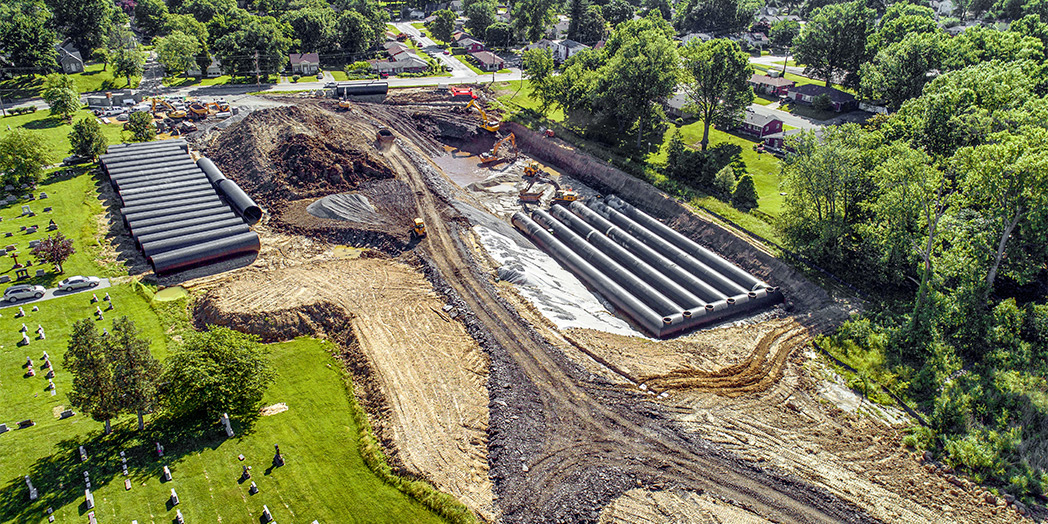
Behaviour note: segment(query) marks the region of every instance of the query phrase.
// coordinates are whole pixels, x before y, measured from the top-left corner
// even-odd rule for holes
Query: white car
[[[15,302],[22,299],[37,298],[43,297],[45,290],[44,286],[37,285],[20,284],[9,287],[5,291],[3,297],[4,300],[10,302]]]
[[[58,286],[58,290],[67,291],[71,291],[79,289],[90,288],[96,287],[100,281],[99,277],[89,276],[72,276],[59,282]]]

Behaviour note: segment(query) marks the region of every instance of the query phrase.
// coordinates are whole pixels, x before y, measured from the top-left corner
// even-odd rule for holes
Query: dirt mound
[[[394,172],[375,146],[375,129],[361,121],[357,121],[308,105],[258,110],[221,133],[208,149],[207,153],[227,177],[241,185],[246,191],[270,206],[281,201],[323,196],[332,193],[351,191],[370,180],[394,178]]]

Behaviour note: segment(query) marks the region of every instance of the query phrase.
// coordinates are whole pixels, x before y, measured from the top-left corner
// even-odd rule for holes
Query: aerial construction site
[[[1016,513],[902,446],[904,412],[871,404],[847,388],[812,348],[811,340],[864,306],[845,292],[824,288],[758,243],[548,134],[503,119],[482,89],[398,89],[377,100],[355,98],[352,93],[273,98],[187,140],[196,160],[185,163],[186,176],[213,181],[238,213],[218,232],[190,224],[238,260],[220,270],[183,269],[193,246],[159,244],[174,251],[144,253],[164,283],[177,282],[197,292],[194,316],[198,325],[231,325],[274,342],[308,334],[334,341],[353,376],[356,391],[396,471],[428,481],[488,522],[982,522],[1020,519]],[[158,246],[137,236],[134,209],[126,222],[145,249]],[[212,203],[211,188],[196,198]]]

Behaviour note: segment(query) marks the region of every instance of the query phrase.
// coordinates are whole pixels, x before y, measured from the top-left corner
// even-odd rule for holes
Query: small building
[[[567,34],[570,23],[570,17],[563,15],[557,15],[557,19],[547,32],[547,36],[551,39],[557,39],[564,38]]]
[[[565,61],[572,56],[585,49],[591,49],[591,47],[576,41],[566,39],[559,42],[560,48],[562,54],[561,61]]]
[[[386,51],[388,56],[395,57],[403,53],[412,53],[413,51],[411,47],[407,45],[400,42],[386,42],[383,46]]]
[[[741,132],[761,138],[770,135],[781,132],[783,128],[783,121],[771,115],[761,114],[748,110],[744,119],[736,129]]]
[[[420,10],[418,10],[414,9],[409,12],[409,14],[408,18],[421,20],[421,19],[425,18],[425,12]]]
[[[788,97],[800,103],[809,104],[813,103],[816,97],[823,95],[828,96],[835,112],[850,111],[856,107],[856,100],[854,96],[849,93],[833,88],[814,84],[805,84],[789,88],[787,92]]]
[[[462,47],[469,53],[474,53],[486,50],[485,49],[485,45],[481,42],[472,38],[467,37],[461,39],[456,42],[456,45]]]
[[[737,40],[752,48],[757,48],[762,49],[770,45],[770,39],[763,33],[754,32],[750,33],[743,33],[738,36]]]
[[[420,73],[426,71],[429,67],[429,62],[413,53],[400,53],[395,57],[385,60],[369,60],[373,70],[379,73],[395,74],[400,73]]]
[[[319,70],[319,57],[318,53],[295,53],[289,55],[289,60],[292,73],[302,75],[315,75]]]
[[[791,148],[787,146],[787,140],[791,137],[795,136],[803,132],[813,132],[818,136],[822,136],[822,128],[809,129],[811,130],[799,129],[792,129],[764,136],[764,144],[767,148],[779,151],[788,152],[792,152]]]
[[[685,118],[693,116],[690,112],[686,110],[687,106],[691,103],[687,96],[682,91],[678,91],[674,95],[667,99],[664,105],[667,113],[668,114],[674,117],[681,118]]]
[[[57,56],[57,62],[65,74],[83,73],[84,69],[84,62],[82,58],[81,53],[70,44],[65,46],[55,45]]]
[[[206,71],[202,73],[196,61],[187,71],[187,75],[196,77],[205,76],[208,78],[215,78],[222,75],[222,68],[220,60],[217,58],[213,58],[210,65],[207,67]]]
[[[479,68],[485,71],[497,71],[504,68],[505,66],[504,60],[496,55],[488,51],[479,51],[481,52],[472,53],[471,56],[478,64]]]
[[[755,73],[751,77],[749,81],[750,86],[758,93],[776,96],[783,96],[787,95],[789,88],[795,87],[796,83],[783,77],[773,77],[766,74]]]
[[[705,42],[714,38],[710,33],[694,32],[686,35],[682,38],[682,45],[688,45],[691,41],[696,40],[700,42]]]
[[[130,107],[142,102],[142,97],[141,93],[131,90],[117,90],[103,93],[105,94],[90,95],[86,96],[84,100],[89,109],[109,109],[115,107]]]

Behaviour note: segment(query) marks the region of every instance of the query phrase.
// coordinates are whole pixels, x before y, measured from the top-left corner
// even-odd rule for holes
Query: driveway
[[[6,302],[0,302],[0,309],[4,309],[34,304],[56,298],[61,298],[72,295],[89,292],[97,293],[97,291],[110,287],[110,282],[108,278],[102,278],[97,286],[93,288],[86,288],[76,291],[58,291],[58,288],[47,289],[43,297],[39,299],[30,299],[20,300],[14,303]],[[99,297],[100,303],[103,297]]]
[[[748,108],[755,113],[760,115],[771,116],[779,119],[785,124],[796,128],[809,130],[819,128],[829,124],[829,121],[821,121],[800,116],[778,109],[754,103]]]

